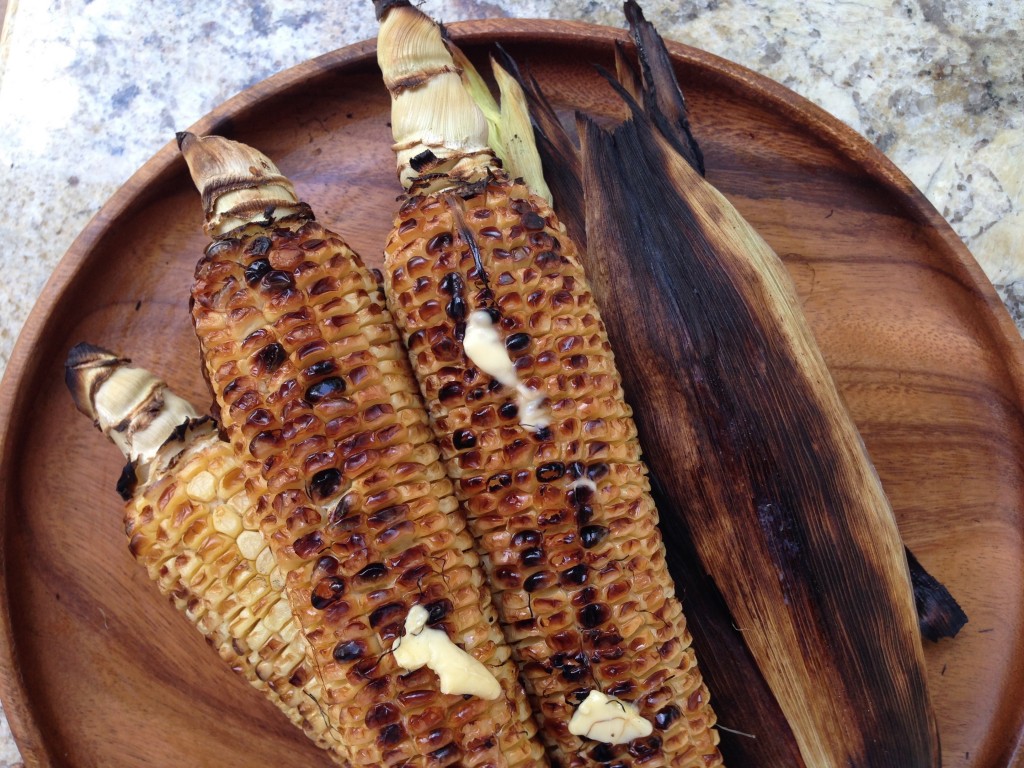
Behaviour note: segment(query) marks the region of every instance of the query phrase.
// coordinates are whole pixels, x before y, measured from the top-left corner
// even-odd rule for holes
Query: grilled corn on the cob
[[[280,570],[256,525],[240,465],[230,445],[219,439],[213,420],[199,417],[193,408],[148,371],[130,365],[130,361],[93,345],[79,344],[68,353],[66,379],[77,406],[122,450],[129,462],[118,488],[126,500],[124,523],[130,550],[165,596],[196,626],[225,662],[235,669],[341,765],[349,765],[319,710],[322,687],[312,668],[308,647],[283,593]]]
[[[499,612],[555,762],[565,765],[719,766],[715,721],[668,572],[645,468],[604,329],[574,247],[547,204],[504,174],[486,143],[487,125],[467,95],[435,24],[405,2],[384,2],[377,55],[393,100],[392,123],[401,180],[409,192],[385,249],[385,279],[389,303],[404,336],[451,477],[467,507],[470,528],[478,540]],[[595,728],[589,711],[621,713],[618,734]]]
[[[224,425],[253,484],[267,483],[259,505],[260,525],[285,576],[287,594],[310,644],[323,683],[325,711],[357,764],[397,766],[533,766],[546,764],[510,653],[498,626],[485,579],[429,429],[400,340],[373,275],[337,236],[321,227],[271,162],[253,149],[215,137],[199,138],[184,134],[180,145],[203,197],[212,242],[198,266],[193,287],[193,318]],[[460,673],[471,666],[493,680],[494,686],[449,687],[446,672]],[[443,661],[464,652],[470,654],[445,671]]]

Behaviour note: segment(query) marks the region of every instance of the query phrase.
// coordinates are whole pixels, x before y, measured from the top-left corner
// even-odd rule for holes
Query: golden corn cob
[[[198,265],[192,293],[194,321],[225,428],[253,485],[268,488],[260,501],[260,525],[285,576],[286,592],[308,640],[324,686],[323,709],[358,765],[415,766],[534,766],[546,764],[533,721],[460,510],[434,444],[398,334],[373,275],[339,237],[321,227],[271,162],[253,149],[215,137],[199,138],[181,135],[181,148],[203,197],[208,231],[215,239]],[[400,666],[398,647],[434,630],[468,651],[467,667],[482,662],[496,681],[493,694],[465,696],[442,692],[434,667]],[[433,630],[415,626],[415,605]]]
[[[163,381],[109,351],[81,343],[70,351],[66,364],[66,380],[77,407],[120,448],[129,461],[118,489],[126,500],[124,523],[131,553],[166,597],[192,622],[221,657],[342,766],[350,765],[319,709],[323,689],[313,670],[305,639],[283,593],[282,575],[256,524],[239,461],[229,443],[220,440],[213,420],[199,417],[190,404],[173,394]]]
[[[715,720],[668,571],[647,475],[606,335],[574,246],[547,203],[507,177],[487,146],[487,124],[467,95],[436,25],[406,2],[384,2],[377,56],[393,99],[392,122],[400,176],[409,193],[385,248],[385,281],[389,303],[404,337],[451,477],[466,505],[470,528],[477,539],[499,611],[554,761],[561,765],[720,766]],[[611,737],[588,727],[581,703],[594,691],[613,697],[623,711],[633,705],[649,727]],[[498,331],[500,350],[480,341]]]

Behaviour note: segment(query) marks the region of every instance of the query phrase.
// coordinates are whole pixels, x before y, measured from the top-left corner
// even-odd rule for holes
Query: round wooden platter
[[[891,497],[904,538],[929,570],[948,585],[971,617],[960,637],[927,646],[930,685],[941,728],[945,766],[995,767],[1015,763],[1024,723],[1020,694],[1024,680],[1024,460],[1022,404],[1024,344],[982,272],[945,222],[881,154],[844,125],[777,84],[708,54],[674,43],[671,48],[712,180],[782,255],[795,280],[801,301]],[[0,395],[0,556],[4,565],[0,590],[0,693],[28,766],[233,766],[330,765],[274,709],[229,670],[153,587],[128,554],[114,485],[122,464],[119,453],[72,408],[61,370],[67,350],[81,339],[107,346],[164,375],[179,392],[200,404],[209,403],[186,306],[192,270],[204,247],[199,200],[172,143],[143,167],[103,208],[60,263],[19,340]],[[390,147],[389,102],[376,66],[372,41],[334,52],[283,73],[238,96],[193,127],[249,142],[274,158],[325,223],[343,233],[371,264],[377,263],[398,193]],[[591,64],[611,65],[611,42],[625,33],[576,23],[502,20],[452,25],[451,34],[480,63],[495,40],[533,71],[558,107],[617,117],[621,108]]]

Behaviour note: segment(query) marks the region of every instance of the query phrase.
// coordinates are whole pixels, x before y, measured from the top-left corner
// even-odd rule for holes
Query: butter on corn
[[[569,733],[608,744],[626,744],[635,739],[652,735],[653,729],[651,722],[642,717],[637,706],[594,690],[589,693],[574,713],[569,723]]]
[[[408,671],[415,671],[426,666],[438,675],[442,693],[472,695],[491,700],[497,699],[501,694],[500,684],[484,665],[453,643],[443,630],[427,627],[429,612],[419,604],[410,609],[405,622],[405,634],[395,642],[392,650],[398,664]]]

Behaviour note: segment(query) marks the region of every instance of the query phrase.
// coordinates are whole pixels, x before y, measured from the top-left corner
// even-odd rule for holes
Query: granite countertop
[[[0,184],[5,191],[2,223],[4,280],[0,281],[0,373],[5,369],[18,334],[44,284],[68,246],[110,195],[173,135],[240,90],[305,59],[375,35],[376,25],[369,0],[326,4],[300,0],[153,1],[144,10],[116,0],[9,0],[0,45]],[[1024,3],[1007,0],[645,0],[645,12],[665,36],[716,53],[777,80],[825,108],[871,140],[909,176],[955,228],[999,290],[1021,328],[1024,302],[1024,79]],[[623,27],[619,0],[426,0],[423,10],[446,21],[504,16],[578,19]],[[16,746],[0,716],[0,767],[21,765]]]

